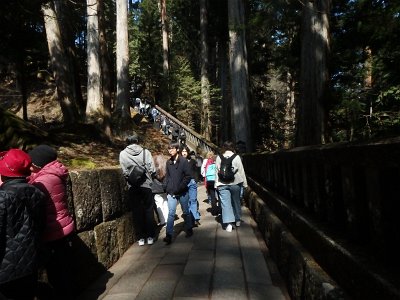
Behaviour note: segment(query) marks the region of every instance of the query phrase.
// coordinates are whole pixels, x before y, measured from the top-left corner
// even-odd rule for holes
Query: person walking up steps
[[[200,226],[200,214],[198,210],[197,191],[197,184],[194,178],[195,177],[196,167],[196,162],[190,155],[190,149],[186,146],[182,148],[181,153],[184,158],[186,158],[189,164],[189,168],[191,172],[191,176],[192,178],[189,183],[188,185],[189,205],[189,210],[194,221],[196,226]]]
[[[145,244],[145,240],[147,237],[147,244],[150,245],[154,243],[155,232],[154,207],[153,193],[151,188],[152,184],[152,176],[155,172],[154,162],[150,151],[138,145],[139,139],[136,134],[133,134],[126,139],[128,145],[120,154],[119,159],[123,174],[127,181],[129,188],[129,197],[132,202],[133,206],[132,210],[135,214],[134,218],[137,222],[138,230],[139,246],[143,246]],[[136,175],[137,182],[132,182],[132,175]],[[140,170],[143,170],[142,175],[138,178]]]
[[[155,155],[153,158],[155,163],[156,173],[153,177],[152,191],[154,196],[155,206],[156,204],[156,210],[159,221],[158,226],[165,226],[167,221],[168,213],[168,205],[167,196],[164,189],[163,183],[166,173],[166,163],[169,157],[162,155]]]
[[[211,151],[207,153],[207,160],[206,158],[204,162],[204,166],[202,169],[202,175],[204,178],[208,199],[209,204],[211,204],[211,215],[216,216],[220,213],[220,209],[217,205],[215,185],[216,171],[215,157],[214,152]]]
[[[247,187],[247,181],[241,159],[234,152],[234,143],[228,141],[223,144],[222,155],[219,155],[216,160],[217,173],[215,185],[216,185],[218,191],[222,212],[222,221],[226,231],[231,232],[233,228],[232,224],[235,224],[238,228],[241,224],[241,203],[240,199],[241,185],[245,188]]]
[[[179,155],[179,142],[171,142],[168,147],[170,158],[166,164],[166,173],[165,184],[167,195],[169,210],[166,231],[166,236],[164,239],[167,245],[171,244],[174,231],[173,229],[177,204],[179,202],[181,206],[184,218],[184,229],[186,232],[186,237],[189,237],[193,235],[193,223],[189,213],[188,185],[191,179],[188,161]]]

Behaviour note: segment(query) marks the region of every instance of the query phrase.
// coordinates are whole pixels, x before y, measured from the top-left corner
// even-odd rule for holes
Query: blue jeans
[[[189,203],[189,210],[195,220],[200,220],[200,213],[198,212],[197,199],[197,185],[195,180],[193,179],[192,178],[188,185]]]
[[[184,217],[184,230],[186,231],[192,228],[193,227],[193,223],[192,219],[189,214],[189,199],[187,191],[184,195],[178,196],[167,195],[168,205],[168,217],[167,221],[166,232],[167,234],[172,236],[174,231],[173,230],[176,211],[177,203],[179,202],[181,206]]]
[[[240,189],[241,191],[240,185],[225,185],[221,186],[218,186],[218,190],[222,212],[222,223],[230,223],[241,220],[241,212],[240,193]]]

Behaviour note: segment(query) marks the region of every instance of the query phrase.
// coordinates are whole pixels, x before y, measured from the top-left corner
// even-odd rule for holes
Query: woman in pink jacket
[[[74,295],[74,286],[72,283],[73,276],[71,270],[72,255],[71,239],[75,231],[75,226],[74,221],[68,209],[66,184],[68,176],[68,170],[62,163],[57,160],[57,151],[48,145],[39,145],[30,151],[29,154],[32,160],[31,175],[28,182],[39,188],[47,196],[46,203],[46,224],[42,235],[43,247],[43,264],[46,269],[49,282],[51,284],[58,299],[72,299]]]

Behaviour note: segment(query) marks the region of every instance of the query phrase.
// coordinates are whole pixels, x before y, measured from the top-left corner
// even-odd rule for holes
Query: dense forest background
[[[0,109],[21,115],[24,120],[46,128],[50,121],[61,124],[93,123],[111,138],[130,128],[129,106],[132,100],[138,97],[161,106],[217,145],[228,139],[247,142],[247,150],[273,150],[305,145],[346,141],[355,141],[394,136],[400,133],[400,1],[378,0],[322,0],[308,1],[232,0],[198,1],[176,0],[91,0],[83,1],[61,0],[48,1],[30,0],[4,1],[0,8]],[[28,113],[29,104],[35,96],[53,103],[62,112],[52,119],[44,112],[41,119],[34,119]]]

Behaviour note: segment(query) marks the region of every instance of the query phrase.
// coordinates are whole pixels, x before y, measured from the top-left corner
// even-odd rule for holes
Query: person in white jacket
[[[245,188],[247,187],[247,181],[241,158],[234,153],[234,143],[228,141],[223,144],[222,149],[223,147],[222,156],[225,158],[229,158],[233,156],[232,164],[234,176],[233,180],[229,182],[224,182],[219,174],[221,169],[221,155],[217,156],[216,161],[217,175],[215,179],[215,183],[219,196],[222,213],[222,221],[226,231],[231,232],[233,228],[233,224],[237,227],[239,227],[241,223],[241,214],[242,216],[240,195],[242,186]]]

